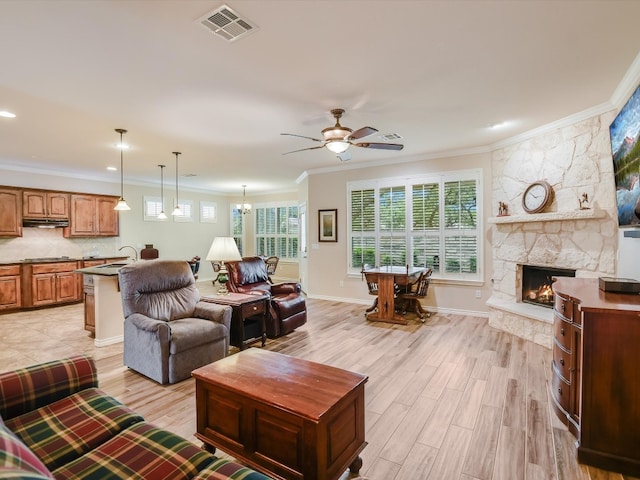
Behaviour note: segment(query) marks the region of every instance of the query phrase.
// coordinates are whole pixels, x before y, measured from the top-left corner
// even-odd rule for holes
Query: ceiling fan
[[[341,117],[345,109],[334,109],[330,112],[334,117],[336,121],[335,125],[322,130],[323,139],[314,138],[295,134],[283,133],[280,135],[286,135],[309,139],[322,144],[317,146],[305,148],[284,153],[283,155],[302,151],[318,149],[325,147],[329,150],[334,153],[343,161],[349,160],[351,157],[347,151],[350,145],[358,147],[389,150],[403,150],[403,144],[367,142],[362,142],[354,143],[354,141],[371,135],[379,131],[374,128],[366,126],[354,131],[352,129],[342,126],[339,122]]]

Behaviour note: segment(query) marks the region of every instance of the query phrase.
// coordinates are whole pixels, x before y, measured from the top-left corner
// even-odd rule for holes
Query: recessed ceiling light
[[[108,166],[107,169],[107,170],[112,171],[117,171],[117,168],[112,166]]]
[[[499,122],[487,125],[489,126],[487,127],[493,130],[501,129],[507,127],[509,124],[509,122],[503,121],[504,122]]]
[[[13,113],[8,111],[0,111],[0,117],[10,118],[14,118],[17,116]]]

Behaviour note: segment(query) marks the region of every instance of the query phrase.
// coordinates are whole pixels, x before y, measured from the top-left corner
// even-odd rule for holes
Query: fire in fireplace
[[[554,297],[552,287],[552,277],[564,276],[571,277],[575,277],[575,270],[540,266],[522,265],[522,301],[527,303],[553,308],[554,302]]]

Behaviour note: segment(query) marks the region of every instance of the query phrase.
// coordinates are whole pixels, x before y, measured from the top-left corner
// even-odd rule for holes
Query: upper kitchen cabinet
[[[64,237],[118,236],[119,232],[118,213],[114,208],[118,201],[118,197],[110,196],[75,194],[71,194],[70,199],[70,226],[64,229]]]
[[[23,190],[22,195],[22,208],[23,218],[36,219],[44,218],[57,219],[69,219],[69,194],[62,192],[56,192],[40,190]]]
[[[0,236],[7,237],[18,237],[22,236],[22,192],[20,189],[0,188]]]

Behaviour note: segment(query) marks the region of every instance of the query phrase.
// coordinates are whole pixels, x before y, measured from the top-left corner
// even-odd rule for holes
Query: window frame
[[[218,207],[216,202],[200,200],[199,205],[199,219],[200,223],[217,223],[218,219]],[[213,209],[213,216],[208,216],[204,214],[205,209]]]
[[[178,204],[180,208],[183,213],[182,215],[167,215],[172,217],[173,221],[176,222],[183,223],[194,222],[194,204],[193,200],[187,199],[179,199]],[[189,215],[185,215],[184,212],[188,210]],[[176,203],[174,199],[174,206]]]
[[[161,219],[157,216],[163,209],[161,196],[147,195],[143,195],[143,221],[158,222],[162,222],[167,220],[165,219]],[[148,215],[149,204],[154,204],[157,209],[158,205],[160,208],[155,215]]]
[[[463,170],[417,175],[406,177],[384,178],[347,182],[347,270],[349,274],[359,274],[363,265],[352,265],[354,238],[360,237],[362,248],[375,249],[375,257],[371,266],[380,266],[382,253],[380,245],[381,238],[401,238],[405,248],[403,253],[406,265],[413,266],[415,239],[424,236],[436,237],[439,253],[440,271],[433,273],[433,278],[448,281],[473,282],[482,281],[484,273],[483,260],[483,221],[482,202],[483,174],[482,169]],[[446,228],[445,223],[446,216],[444,195],[446,183],[475,181],[475,228]],[[413,230],[413,186],[438,184],[438,228],[433,230],[427,229]],[[380,190],[394,188],[404,187],[405,212],[404,229],[380,230]],[[475,266],[475,273],[461,272],[446,272],[446,262],[445,247],[448,243],[448,239],[461,237],[460,244],[464,249],[464,237],[473,236],[476,245]],[[374,230],[352,231],[354,211],[352,191],[373,190],[374,214]],[[363,196],[363,201],[367,201],[370,209],[371,195]]]
[[[253,220],[254,224],[254,243],[257,255],[263,255],[268,256],[272,253],[279,257],[280,261],[298,263],[301,255],[300,248],[300,209],[297,201],[293,200],[292,201],[274,202],[255,204],[252,209]],[[286,208],[287,212],[292,208],[296,209],[297,232],[293,233],[284,233],[278,232],[277,216],[278,212],[281,208]],[[274,209],[276,213],[274,224],[275,231],[272,233],[268,232],[260,233],[260,229],[258,223],[260,214],[259,210]],[[275,252],[266,252],[260,251],[260,245],[263,238],[268,239],[272,238]],[[287,250],[283,256],[280,251],[280,244],[284,238]],[[296,257],[288,256],[289,252],[295,252]],[[291,245],[291,240],[295,241],[295,245]]]

